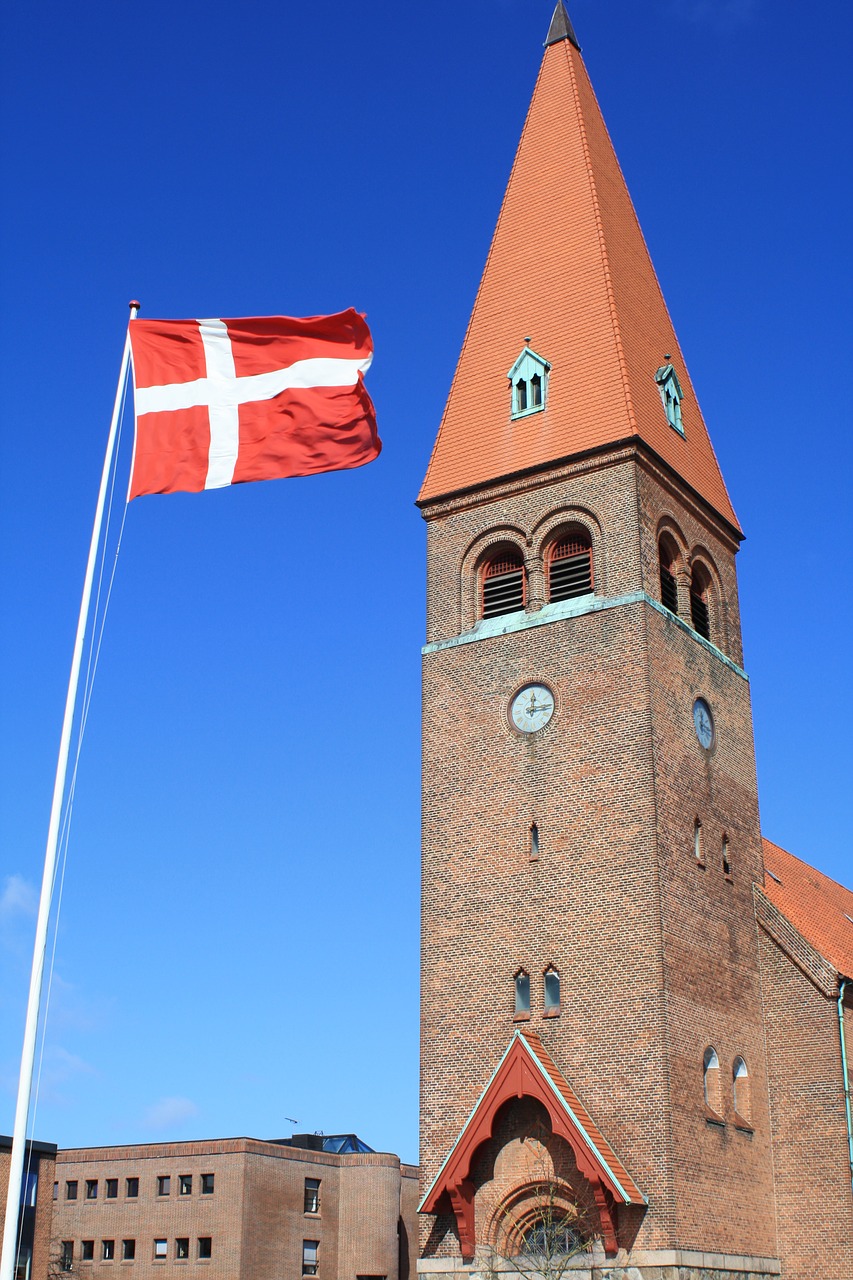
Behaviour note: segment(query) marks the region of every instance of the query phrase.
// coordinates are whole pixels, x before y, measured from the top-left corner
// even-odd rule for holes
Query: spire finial
[[[546,46],[557,43],[567,38],[580,52],[580,47],[566,9],[563,0],[557,0],[557,4],[552,18],[546,42]]]

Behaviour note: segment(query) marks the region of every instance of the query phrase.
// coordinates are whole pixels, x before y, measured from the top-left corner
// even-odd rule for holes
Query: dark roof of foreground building
[[[311,1150],[319,1150],[336,1154],[376,1154],[375,1150],[369,1146],[354,1133],[330,1135],[319,1134],[294,1134],[290,1138],[270,1139],[269,1141],[277,1145],[291,1146]]]

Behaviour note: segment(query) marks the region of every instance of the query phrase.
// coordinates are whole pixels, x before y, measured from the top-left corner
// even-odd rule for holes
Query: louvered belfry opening
[[[708,579],[701,569],[697,567],[693,574],[690,595],[692,625],[695,631],[704,638],[710,640],[710,614],[708,601],[709,593]]]
[[[573,531],[558,540],[554,545],[548,558],[548,598],[550,602],[558,602],[591,593],[593,588],[592,552],[589,537],[583,531]]]
[[[482,576],[482,618],[488,618],[522,610],[526,602],[526,585],[523,559],[519,552],[509,549],[504,549],[496,555],[485,565]]]
[[[659,548],[660,576],[661,602],[671,613],[678,614],[678,599],[677,580],[674,572],[675,560],[675,553],[662,539]]]

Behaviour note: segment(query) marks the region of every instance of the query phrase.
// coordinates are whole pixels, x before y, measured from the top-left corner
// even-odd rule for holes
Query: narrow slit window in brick
[[[558,970],[551,965],[544,973],[544,1012],[546,1017],[559,1015],[561,998],[560,989],[560,976]]]
[[[529,975],[526,971],[522,970],[516,974],[515,981],[515,1016],[522,1016],[529,1015],[530,1011],[530,979]]]

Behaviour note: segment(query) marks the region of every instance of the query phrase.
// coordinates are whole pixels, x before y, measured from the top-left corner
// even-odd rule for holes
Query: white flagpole
[[[18,1090],[0,1266],[0,1280],[13,1280],[18,1246],[18,1228],[26,1138],[49,921],[56,868],[60,823],[83,648],[110,472],[112,464],[123,395],[130,359],[130,336],[127,332],[97,503],[70,673],[53,794],[37,923]],[[140,303],[130,302],[131,321],[138,313]]]

